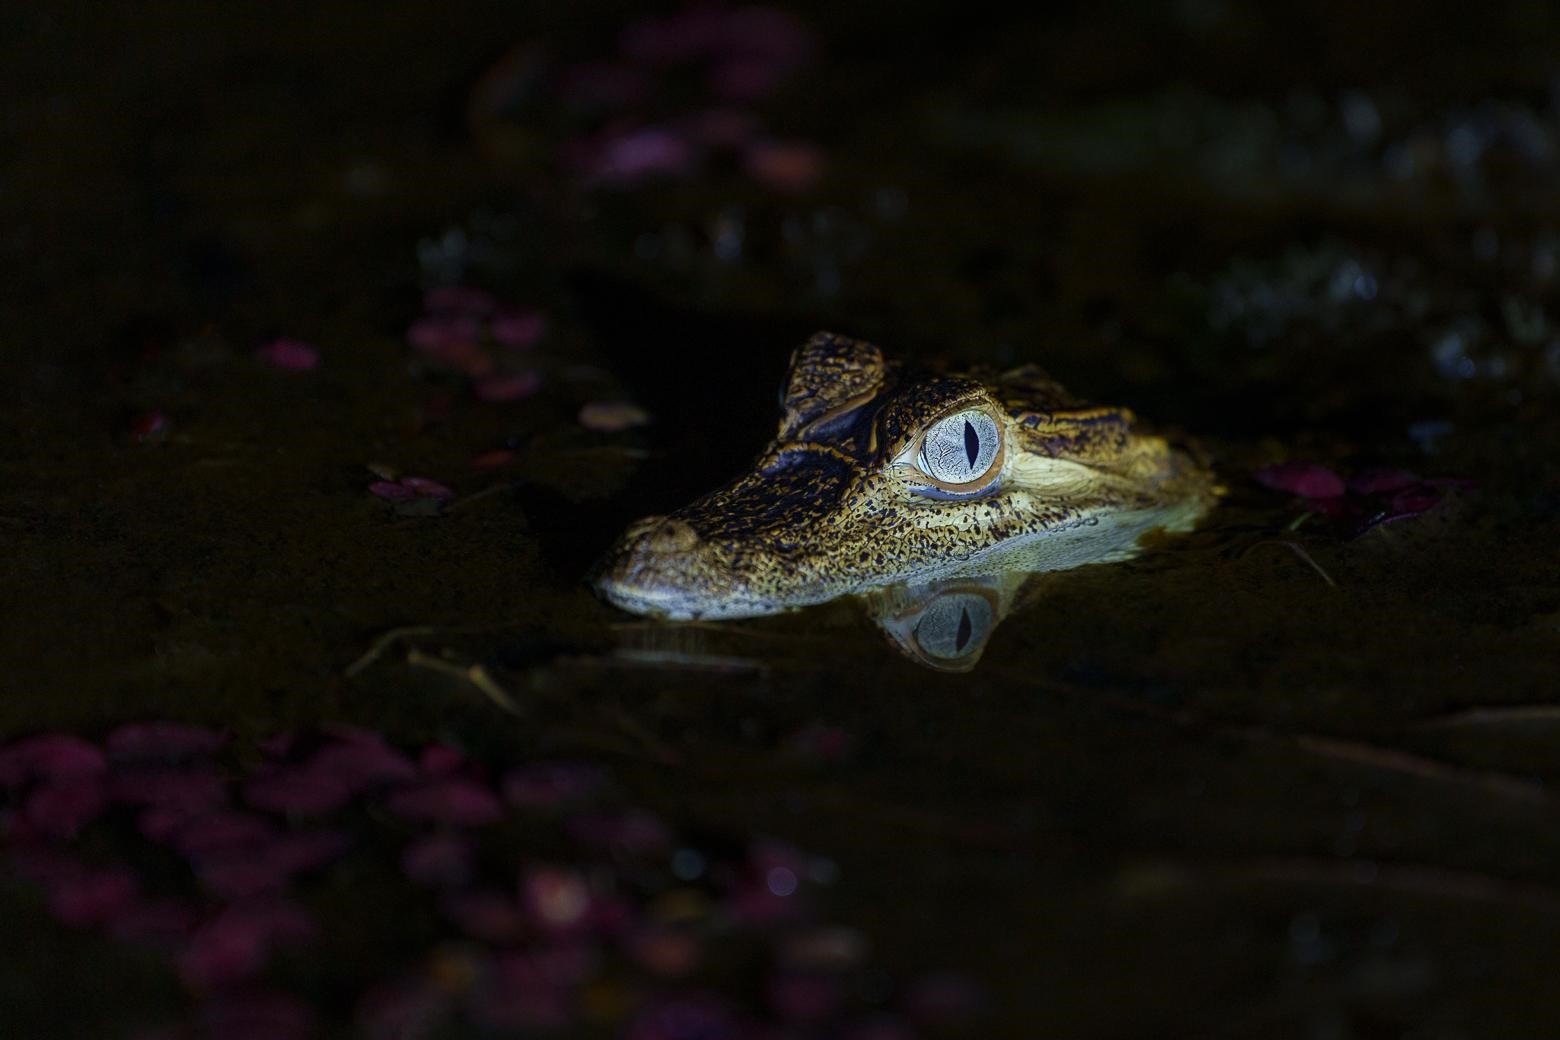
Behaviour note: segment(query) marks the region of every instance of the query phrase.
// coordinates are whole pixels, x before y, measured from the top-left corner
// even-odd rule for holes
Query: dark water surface
[[[640,1040],[746,1037],[1544,1037],[1560,1031],[1551,952],[1560,940],[1560,462],[1560,16],[1541,3],[1493,3],[1429,15],[1416,4],[1106,4],[1000,22],[964,5],[844,4],[652,18],[608,4],[14,4],[0,18],[0,605],[1,1034],[8,1036],[627,1036]],[[1075,391],[1196,438],[1230,492],[1200,529],[1130,563],[1055,575],[993,634],[978,669],[946,676],[904,660],[852,602],[754,622],[666,628],[597,603],[581,578],[631,519],[677,506],[738,472],[769,434],[787,352],[818,327],[864,337],[911,357],[1043,365]]]

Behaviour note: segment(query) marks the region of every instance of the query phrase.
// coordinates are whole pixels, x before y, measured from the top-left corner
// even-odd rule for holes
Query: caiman
[[[755,617],[899,585],[920,586],[949,579],[1058,570],[1131,557],[1149,530],[1186,531],[1205,513],[1217,493],[1212,474],[1184,451],[1140,428],[1129,409],[1084,404],[1033,365],[1007,371],[918,369],[888,359],[871,343],[819,332],[794,353],[783,389],[778,432],[747,473],[670,515],[643,518],[629,528],[599,565],[595,585],[606,600],[632,613],[677,620]]]

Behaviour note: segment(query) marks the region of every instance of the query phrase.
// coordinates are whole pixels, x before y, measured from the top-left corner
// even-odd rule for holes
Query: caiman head
[[[625,611],[671,619],[756,617],[885,586],[1005,570],[1052,570],[1129,556],[1149,528],[1188,529],[1206,509],[1213,493],[1211,477],[1161,438],[1136,431],[1126,409],[1083,405],[1033,366],[1002,373],[915,371],[887,361],[873,344],[819,332],[794,353],[783,392],[780,429],[748,473],[668,516],[646,517],[630,527],[599,566],[596,588]]]

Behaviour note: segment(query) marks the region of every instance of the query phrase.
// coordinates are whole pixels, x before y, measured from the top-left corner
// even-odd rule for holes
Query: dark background
[[[686,175],[599,187],[558,158],[592,124],[552,99],[549,75],[606,54],[642,10],[615,4],[12,3],[0,18],[0,731],[84,733],[148,717],[202,722],[250,742],[277,731],[353,722],[405,744],[450,739],[487,767],[563,752],[602,762],[676,829],[726,843],[776,833],[839,864],[827,906],[896,978],[949,969],[983,992],[982,1011],[929,1036],[1548,1037],[1559,1027],[1549,952],[1560,937],[1555,662],[1560,646],[1557,281],[1560,269],[1560,18],[1546,3],[1186,3],[1081,4],[1014,20],[962,3],[795,5],[817,43],[813,61],[753,108],[774,136],[810,142],[826,164],[817,183],[780,191],[715,160]],[[902,662],[849,605],[672,638],[630,629],[580,581],[592,561],[633,517],[674,507],[737,472],[768,435],[787,351],[816,327],[861,335],[912,357],[1044,365],[1074,390],[1197,438],[1231,493],[1198,533],[1136,563],[1067,574],[996,634],[979,670],[950,678]],[[163,961],[51,923],[35,891],[16,881],[1,900],[0,1004],[11,1035],[126,1036],[191,1002]],[[460,380],[419,367],[404,338],[427,286],[468,283],[548,314],[547,392],[514,406],[478,403]],[[1435,508],[1386,526],[1331,521],[1252,476],[1280,460],[1307,460],[1347,475],[1386,465],[1458,483]],[[493,667],[527,710],[515,725],[464,684],[390,655],[365,674],[343,673],[383,630],[432,625],[422,648]],[[400,516],[365,490],[385,464],[448,482],[461,498],[440,516]],[[287,968],[331,1035],[346,1030],[358,975],[305,957]],[[472,94],[517,47],[532,47],[539,76],[503,114],[472,121]],[[601,397],[637,400],[655,421],[621,437],[579,430],[578,405]],[[788,736],[816,723],[846,732],[855,751],[823,766],[797,765]],[[282,334],[319,347],[317,371],[282,374],[254,361],[255,347]],[[638,667],[613,653],[639,638],[681,665]],[[696,105],[678,80],[645,120]],[[498,447],[516,453],[507,471],[472,470],[470,459]],[[333,934],[368,928],[359,905],[326,920]],[[714,982],[737,1006],[761,1006],[751,983]],[[623,745],[625,724],[672,758]],[[743,232],[735,260],[716,247],[733,225]]]

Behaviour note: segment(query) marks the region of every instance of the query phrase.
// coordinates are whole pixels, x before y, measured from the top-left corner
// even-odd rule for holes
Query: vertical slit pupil
[[[956,651],[962,653],[968,644],[973,633],[972,621],[967,608],[961,606],[961,615],[956,637]]]
[[[979,434],[967,418],[964,425],[964,445],[968,459],[969,466],[973,469],[979,455],[980,445]]]

